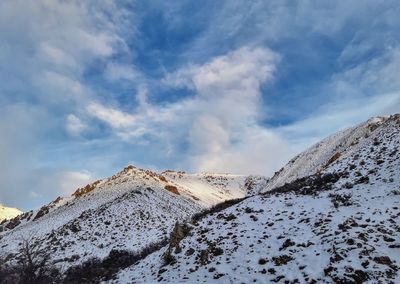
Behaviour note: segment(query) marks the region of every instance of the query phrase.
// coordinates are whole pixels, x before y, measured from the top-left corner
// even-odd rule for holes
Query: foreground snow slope
[[[349,152],[356,151],[364,146],[364,142],[369,140],[372,133],[379,128],[385,128],[390,121],[390,117],[376,117],[370,119],[367,121],[358,125],[336,133],[328,137],[317,143],[288,162],[288,164],[279,171],[272,177],[267,185],[262,191],[264,192],[276,187],[295,180],[299,178],[314,174],[325,169],[328,165],[337,159],[343,159]]]
[[[70,197],[60,198],[36,211],[31,211],[0,225],[0,255],[12,256],[18,252],[21,240],[32,237],[34,241],[39,241],[47,248],[52,250],[53,260],[62,264],[63,268],[79,263],[92,257],[105,257],[113,249],[139,250],[153,242],[159,242],[167,237],[175,221],[184,221],[192,215],[208,207],[228,199],[243,197],[245,193],[242,184],[244,180],[243,176],[223,174],[219,175],[202,174],[192,175],[181,172],[169,172],[164,175],[130,166],[116,175],[108,179],[96,182],[78,190]]]
[[[6,207],[0,204],[0,222],[6,219],[10,219],[15,217],[21,214],[22,212],[19,210],[15,208],[12,208]]]
[[[400,257],[400,115],[378,120],[375,128],[363,134],[356,147],[351,147],[344,152],[340,147],[328,153],[327,157],[337,150],[343,154],[337,159],[328,163],[323,162],[316,163],[324,166],[319,173],[305,178],[299,179],[260,195],[250,197],[235,205],[224,210],[207,215],[199,221],[194,221],[190,224],[191,230],[177,245],[170,242],[173,260],[169,265],[165,261],[166,247],[142,260],[137,264],[120,272],[115,283],[151,283],[158,282],[181,283],[333,283],[400,283],[399,267]],[[316,152],[313,151],[299,155],[304,162],[308,159],[316,161],[312,155]]]

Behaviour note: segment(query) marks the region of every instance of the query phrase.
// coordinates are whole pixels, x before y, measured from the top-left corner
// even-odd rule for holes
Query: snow
[[[338,132],[328,137],[317,143],[302,153],[293,158],[289,163],[273,176],[268,184],[261,192],[265,192],[275,187],[281,186],[285,183],[293,181],[299,178],[311,175],[324,169],[330,159],[337,155],[341,155],[349,149],[353,149],[356,145],[366,139],[373,132],[375,128],[381,125],[386,121],[388,121],[389,117],[376,117],[370,119],[367,121],[356,126]]]
[[[21,214],[22,212],[19,210],[15,208],[6,207],[0,204],[0,222],[6,219],[10,219],[15,217]]]
[[[196,174],[179,173],[170,171],[165,173],[165,176],[171,180],[174,184],[183,189],[182,193],[197,198],[199,203],[205,206],[214,205],[225,200],[240,198],[246,195],[246,192],[244,187],[244,183],[246,176],[241,175],[208,173]]]
[[[340,281],[348,283],[364,281],[368,283],[399,283],[400,255],[400,229],[399,225],[400,205],[400,118],[386,119],[372,120],[380,126],[371,131],[366,131],[367,124],[360,125],[363,129],[352,128],[352,133],[363,132],[362,139],[348,147],[338,159],[320,169],[322,176],[328,174],[340,174],[340,178],[325,190],[301,195],[300,188],[282,194],[277,190],[250,197],[237,204],[222,211],[211,214],[200,221],[191,223],[193,228],[189,235],[180,242],[181,252],[172,254],[176,259],[175,263],[165,265],[162,259],[165,248],[149,256],[137,264],[120,272],[115,283],[152,283],[157,282],[180,283],[275,283],[330,283]],[[351,134],[347,131],[338,134],[334,140],[346,141]],[[215,253],[215,247],[222,249],[223,254]],[[303,154],[299,156],[305,161],[307,157]]]
[[[74,196],[58,199],[40,211],[28,212],[0,226],[0,256],[17,252],[20,238],[32,235],[52,251],[53,260],[64,269],[93,257],[103,258],[113,249],[139,251],[151,243],[158,242],[169,237],[176,221],[189,224],[191,231],[179,243],[182,252],[172,250],[176,261],[166,265],[163,256],[167,250],[167,246],[149,255],[134,265],[120,271],[116,276],[115,283],[153,283],[157,282],[180,283],[330,283],[335,282],[400,283],[400,221],[400,115],[375,118],[352,128],[334,134],[297,156],[272,178],[209,173],[189,174],[184,172],[166,171],[160,174],[130,166],[114,176],[87,187],[88,192],[78,197]],[[227,199],[244,199],[222,211],[212,211],[196,222],[190,217]],[[43,216],[35,220],[42,210]]]
[[[0,254],[5,255],[18,251],[19,241],[25,238],[32,238],[40,240],[44,245],[53,251],[53,260],[61,264],[65,270],[70,265],[82,262],[92,257],[105,257],[113,249],[139,250],[151,243],[165,239],[176,221],[184,221],[194,214],[204,209],[228,199],[243,197],[245,194],[243,186],[244,176],[221,174],[183,174],[175,175],[171,173],[163,175],[130,166],[112,177],[93,184],[93,190],[79,197],[72,196],[58,199],[46,206],[48,212],[38,219],[33,220],[40,210],[29,212],[18,219],[19,225],[12,229],[6,228],[12,221],[4,223],[0,228],[0,237],[3,244],[0,248]],[[175,186],[179,194],[175,194],[165,189],[166,185]]]

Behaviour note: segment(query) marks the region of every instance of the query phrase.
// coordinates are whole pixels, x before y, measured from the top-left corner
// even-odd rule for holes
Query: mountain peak
[[[332,163],[343,158],[353,152],[363,147],[367,144],[374,144],[373,139],[378,139],[382,132],[390,132],[396,134],[400,125],[400,114],[393,114],[395,115],[373,117],[366,121],[357,125],[335,133],[320,141],[295,157],[286,165],[273,176],[267,186],[263,190],[264,192],[276,187],[281,186],[285,183],[291,182],[297,179],[314,174],[323,170]]]
[[[19,210],[15,208],[6,207],[1,204],[0,205],[0,222],[6,219],[10,219],[15,217],[23,213]]]

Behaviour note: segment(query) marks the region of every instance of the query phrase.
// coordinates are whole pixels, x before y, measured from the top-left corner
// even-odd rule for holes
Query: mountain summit
[[[6,207],[0,204],[0,222],[6,219],[10,219],[15,217],[21,214],[22,212],[19,210],[15,208]]]

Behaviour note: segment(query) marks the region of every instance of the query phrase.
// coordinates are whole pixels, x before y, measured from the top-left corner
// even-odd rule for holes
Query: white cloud
[[[79,134],[88,128],[88,126],[79,119],[76,115],[72,114],[71,114],[67,116],[66,123],[66,128],[68,132],[72,135],[77,135]]]
[[[183,141],[188,144],[188,152],[184,154],[183,165],[197,171],[226,171],[246,173],[260,173],[269,174],[280,165],[287,155],[285,143],[274,133],[260,126],[258,122],[263,115],[259,107],[261,99],[261,85],[274,79],[273,78],[279,56],[267,48],[258,48],[244,47],[211,59],[203,65],[190,65],[166,76],[162,83],[171,86],[177,86],[190,88],[195,92],[194,96],[166,105],[150,105],[146,98],[146,90],[141,90],[138,99],[140,105],[136,113],[130,114],[96,104],[90,105],[87,110],[92,115],[114,127],[117,135],[126,141],[130,140],[136,143],[146,134],[150,134],[156,137],[163,148],[169,149],[165,155],[173,156],[173,149]]]
[[[385,51],[379,56],[374,57],[370,60],[362,63],[339,74],[335,74],[332,78],[333,87],[337,87],[337,92],[348,93],[349,91],[351,95],[376,94],[400,89],[400,82],[398,79],[398,74],[400,74],[400,46],[394,47],[387,47]]]
[[[10,204],[26,209],[48,201],[59,184],[40,181],[55,178],[51,165],[58,168],[67,167],[60,157],[56,160],[50,157],[56,147],[63,147],[58,139],[60,130],[66,128],[70,134],[76,135],[85,129],[84,123],[76,116],[70,113],[81,113],[80,108],[84,107],[88,101],[95,100],[97,96],[85,81],[84,75],[94,61],[107,63],[114,54],[123,52],[126,48],[120,32],[124,29],[126,12],[118,8],[114,1],[42,0],[0,0],[0,81],[0,134],[2,138],[0,142],[0,198]],[[37,197],[34,201],[22,197],[24,192],[35,192]],[[49,144],[49,136],[55,139]],[[73,178],[70,174],[68,177],[72,184]],[[79,180],[79,176],[75,176],[75,180]],[[86,179],[81,175],[81,181]]]
[[[108,124],[114,128],[126,128],[133,125],[136,119],[135,116],[123,112],[117,109],[109,107],[107,107],[95,102],[93,102],[88,105],[86,109],[89,115],[97,118]]]
[[[57,175],[56,180],[58,180],[59,188],[61,192],[59,192],[63,195],[68,195],[74,192],[77,188],[82,187],[94,180],[93,179],[93,177],[87,172],[68,171],[66,172],[62,172]]]
[[[131,81],[137,79],[140,75],[132,66],[122,65],[117,64],[113,63],[111,63],[107,65],[105,72],[106,77],[111,80],[127,80]]]
[[[186,80],[198,95],[193,100],[193,111],[196,115],[193,119],[189,129],[190,161],[194,169],[202,171],[225,171],[251,173],[271,173],[271,164],[273,153],[285,153],[285,147],[280,138],[258,124],[261,112],[259,105],[261,98],[261,85],[266,82],[272,80],[279,59],[278,55],[267,49],[245,47],[215,58],[200,66],[193,66],[177,72],[176,77],[181,82]],[[280,160],[274,159],[278,163],[284,159],[284,154]]]
[[[166,86],[191,88],[194,96],[165,105],[151,105],[147,100],[147,94],[144,88],[138,96],[139,108],[133,115],[109,108],[107,112],[118,114],[111,120],[112,115],[104,115],[102,119],[117,129],[116,133],[121,139],[135,143],[149,142],[140,139],[147,134],[154,136],[159,141],[156,147],[168,149],[166,156],[179,155],[183,160],[181,164],[184,168],[188,167],[196,171],[225,171],[247,173],[271,174],[293,155],[333,132],[362,121],[371,116],[399,111],[400,102],[398,82],[395,78],[399,67],[397,49],[390,49],[382,57],[373,59],[352,69],[336,74],[326,83],[324,91],[332,94],[325,104],[318,106],[313,113],[304,119],[296,121],[283,127],[268,129],[259,125],[260,118],[266,115],[259,107],[261,100],[260,88],[264,83],[273,80],[279,56],[268,49],[244,47],[224,55],[213,58],[201,65],[189,65],[165,76],[163,82]],[[183,140],[187,146],[184,154],[178,152],[183,150],[178,146]],[[369,96],[365,93],[374,87],[374,91]]]
[[[192,161],[196,168],[204,171],[219,172],[228,172],[253,174],[270,175],[280,167],[290,155],[289,147],[288,143],[273,131],[264,128],[259,126],[245,128],[239,140],[234,143],[216,143],[216,145],[224,145],[216,151],[192,157]]]
[[[47,62],[52,63],[57,65],[61,65],[73,68],[77,68],[78,67],[78,63],[73,56],[67,53],[66,52],[66,51],[56,47],[52,46],[49,42],[43,42],[39,44],[39,49],[42,54],[39,56],[46,60],[47,58]]]
[[[84,186],[94,181],[94,177],[90,173],[86,171],[56,171],[49,175],[43,175],[39,176],[35,179],[36,185],[40,191],[30,191],[31,196],[37,199],[40,199],[48,197],[55,198],[59,196],[68,196],[73,193],[76,189]]]

